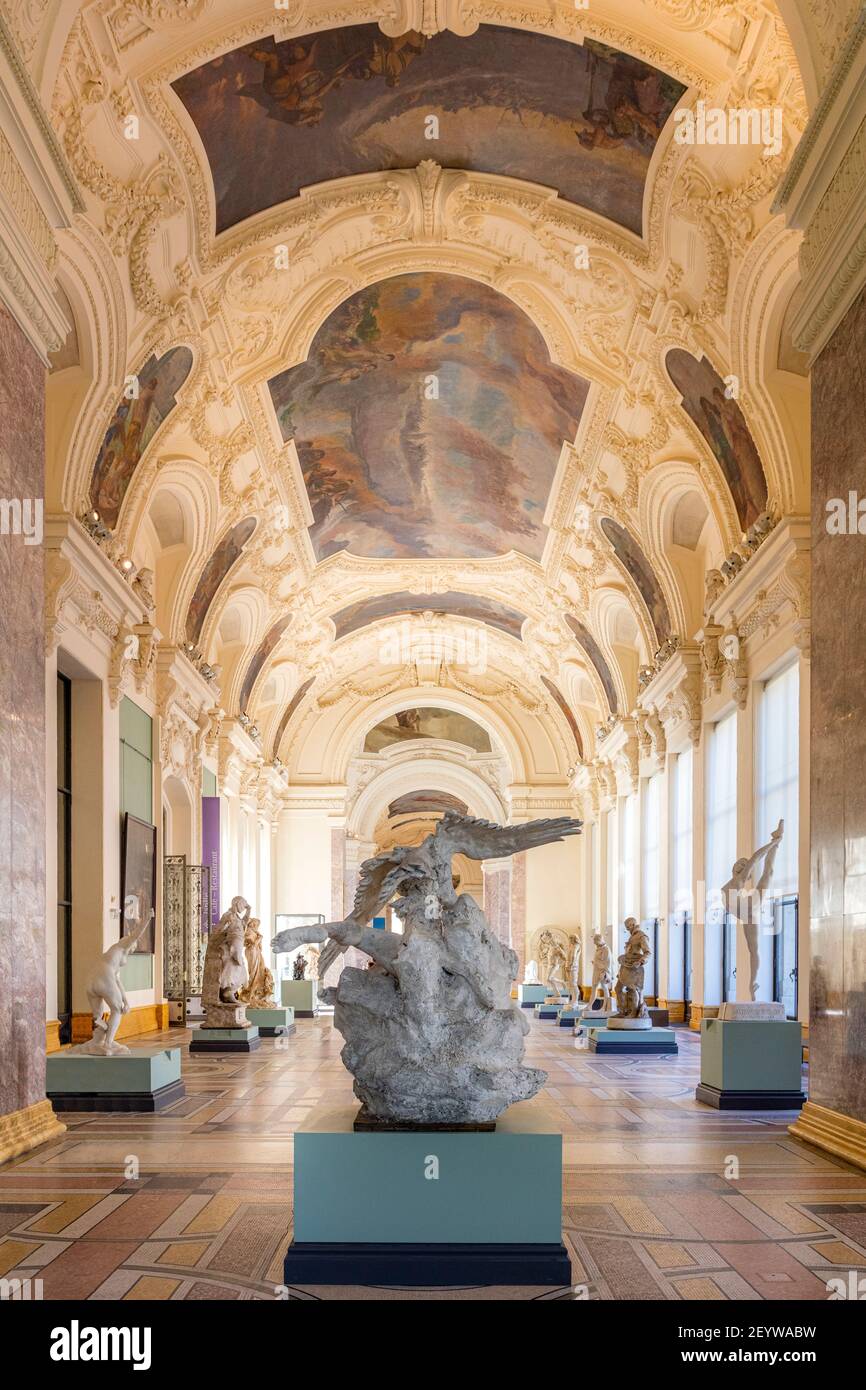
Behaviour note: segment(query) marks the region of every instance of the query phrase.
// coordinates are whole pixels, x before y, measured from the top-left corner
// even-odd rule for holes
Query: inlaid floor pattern
[[[577,1049],[567,1031],[533,1020],[527,1060],[550,1073],[547,1088],[528,1105],[564,1138],[563,1237],[572,1260],[573,1286],[585,1286],[590,1298],[659,1300],[794,1299],[825,1300],[828,1279],[866,1268],[866,1174],[790,1137],[791,1114],[720,1113],[695,1102],[700,1049],[697,1036],[679,1028],[680,1055],[643,1060],[601,1058]],[[341,1042],[329,1017],[301,1021],[286,1047],[267,1039],[253,1055],[188,1056],[189,1032],[176,1029],[139,1040],[139,1045],[182,1044],[186,1097],[161,1115],[65,1114],[66,1136],[0,1169],[0,1276],[41,1279],[44,1299],[271,1300],[282,1282],[282,1256],[291,1236],[292,1136],[314,1106],[351,1101],[351,1081],[339,1059]],[[300,1300],[467,1299],[491,1300],[574,1299],[575,1288],[485,1287],[426,1291],[351,1287],[291,1288],[289,1297]]]

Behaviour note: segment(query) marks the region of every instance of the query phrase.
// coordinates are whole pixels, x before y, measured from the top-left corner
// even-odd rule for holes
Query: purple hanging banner
[[[210,869],[210,899],[209,924],[211,929],[220,919],[220,796],[203,796],[202,801],[202,864]]]

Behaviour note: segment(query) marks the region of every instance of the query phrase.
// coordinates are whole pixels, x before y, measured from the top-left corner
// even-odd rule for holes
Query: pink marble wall
[[[811,901],[810,1100],[866,1122],[866,645],[866,534],[829,535],[826,526],[828,501],[853,494],[866,500],[866,292],[855,303],[814,366],[812,381],[812,531],[813,561],[811,693]]]
[[[517,977],[518,981],[524,979],[526,960],[526,851],[512,856],[511,864],[511,897],[510,906],[511,928],[511,944],[518,956],[519,966]]]
[[[0,534],[0,981],[3,997],[0,1013],[0,1113],[10,1113],[45,1099],[45,696],[43,547],[39,544],[25,545],[22,535]],[[0,499],[44,499],[44,367],[16,323],[0,303]]]

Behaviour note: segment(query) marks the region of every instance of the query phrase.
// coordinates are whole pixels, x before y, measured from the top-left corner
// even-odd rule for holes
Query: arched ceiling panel
[[[639,59],[589,39],[581,46],[551,36],[485,24],[469,37],[442,32],[430,37],[413,31],[389,38],[374,23],[321,31],[281,41],[263,38],[212,60],[175,80],[173,87],[194,123],[207,153],[214,184],[217,232],[297,195],[303,187],[354,174],[414,166],[431,156],[443,166],[511,176],[552,186],[564,197],[641,234],[644,187],[651,156],[666,121],[685,90],[679,82]]]
[[[519,640],[525,615],[494,599],[455,591],[441,594],[414,594],[405,590],[359,601],[332,615],[338,640],[372,623],[388,617],[408,615],[428,611],[473,619],[487,624]]]
[[[564,441],[573,441],[587,396],[589,383],[551,362],[545,342],[529,316],[493,288],[459,276],[419,273],[392,277],[352,295],[330,315],[313,339],[308,360],[272,379],[269,386],[283,437],[295,442],[314,518],[310,536],[319,560],[344,549],[361,556],[381,558],[484,558],[515,550],[540,560],[546,535],[542,520]]]
[[[460,744],[480,753],[492,752],[491,740],[486,730],[458,711],[441,708],[423,706],[399,711],[377,724],[365,735],[364,752],[379,752],[396,744],[408,743],[422,739],[438,739]]]

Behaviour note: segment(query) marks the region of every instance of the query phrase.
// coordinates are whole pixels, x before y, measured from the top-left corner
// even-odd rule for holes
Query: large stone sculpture
[[[262,934],[260,930],[260,919],[249,918],[245,927],[244,946],[248,977],[248,983],[238,990],[238,999],[246,1006],[259,1009],[273,1008],[277,1007],[274,997],[274,980],[272,972],[265,966],[262,949]]]
[[[569,942],[566,965],[566,973],[570,988],[572,1001],[576,1004],[580,997],[580,969],[581,943],[579,935],[571,933],[568,938]]]
[[[592,965],[592,979],[588,1007],[590,1011],[608,1013],[612,1010],[612,998],[611,951],[601,933],[597,932],[592,936],[595,948]],[[599,996],[602,1002],[600,1009],[594,1011],[593,1007]]]
[[[516,953],[497,939],[473,897],[455,893],[450,862],[457,853],[476,859],[497,859],[580,832],[580,822],[565,817],[506,827],[448,812],[419,847],[396,846],[362,864],[352,913],[345,921],[285,930],[274,939],[273,950],[283,952],[309,941],[325,942],[319,961],[319,998],[335,1005],[334,1023],[345,1039],[341,1057],[354,1078],[354,1092],[363,1103],[362,1118],[394,1127],[490,1125],[509,1104],[535,1095],[546,1079],[545,1072],[522,1065],[528,1022],[509,994],[519,966]],[[336,989],[323,986],[329,965],[352,945],[373,957],[370,969],[344,967]],[[404,934],[385,932],[367,926],[395,896]]]
[[[624,924],[628,934],[624,951],[619,958],[619,972],[615,989],[618,1013],[608,1021],[608,1027],[616,1029],[648,1029],[653,1025],[644,999],[644,974],[646,962],[652,954],[648,938],[635,918],[629,916]]]
[[[91,1055],[112,1056],[129,1055],[131,1049],[115,1040],[121,1017],[129,1011],[129,1003],[120,979],[120,972],[151,923],[147,920],[135,931],[124,936],[101,955],[99,964],[87,980],[85,988],[93,1016],[93,1039],[68,1050]],[[110,1011],[107,1023],[102,1017],[105,1006]]]
[[[760,955],[760,934],[762,909],[773,875],[775,859],[783,837],[785,821],[781,820],[769,841],[754,852],[751,857],[738,859],[733,866],[731,878],[721,889],[725,910],[743,925],[750,958],[750,1000],[755,1001],[757,996]],[[751,889],[746,884],[753,879],[756,866],[763,860],[761,876]]]
[[[538,950],[544,984],[559,997],[566,992],[567,963],[567,953],[562,943],[558,941],[550,929],[544,928],[538,938]]]
[[[205,1011],[205,1028],[238,1028],[246,1026],[245,1006],[238,993],[248,984],[248,972],[245,951],[245,936],[251,910],[244,897],[236,896],[209,936],[204,965],[202,992],[202,1004]]]

